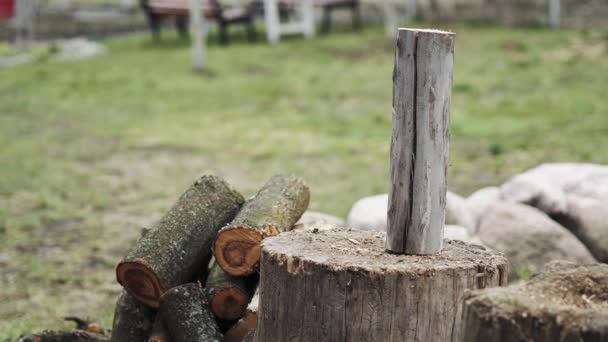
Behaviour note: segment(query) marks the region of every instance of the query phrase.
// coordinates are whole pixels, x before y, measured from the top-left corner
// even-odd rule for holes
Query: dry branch
[[[197,180],[180,198],[160,222],[142,237],[118,266],[116,270],[118,282],[135,298],[150,307],[158,308],[160,296],[169,289],[193,280],[195,276],[209,261],[212,254],[210,248],[218,230],[233,219],[244,201],[243,197],[218,177],[206,175]]]
[[[308,207],[310,196],[309,189],[301,178],[290,175],[276,175],[269,180],[255,196],[247,201],[232,222],[218,233],[215,243],[215,256],[218,263],[222,268],[231,275],[240,276],[252,274],[258,270],[262,239],[276,235],[282,232],[290,230]]]

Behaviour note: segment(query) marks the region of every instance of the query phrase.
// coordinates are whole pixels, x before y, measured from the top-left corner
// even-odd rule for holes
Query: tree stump
[[[460,333],[462,313],[462,302],[465,290],[505,285],[507,260],[502,255],[479,246],[447,240],[442,251],[434,255],[399,255],[385,252],[385,233],[356,231],[344,227],[321,231],[292,231],[264,241],[261,260],[260,300],[255,341],[456,341]]]
[[[603,264],[589,265],[577,265],[564,261],[549,263],[542,273],[532,278],[529,282],[506,287],[472,292],[465,297],[463,342],[506,342],[533,341],[537,342],[568,341],[603,342],[608,341],[608,265]]]

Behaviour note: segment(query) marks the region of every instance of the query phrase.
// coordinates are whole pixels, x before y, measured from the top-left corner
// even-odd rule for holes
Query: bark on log
[[[506,284],[506,258],[499,253],[459,241],[446,240],[445,248],[438,254],[429,256],[399,255],[386,252],[384,246],[385,234],[377,232],[351,231],[347,229],[314,232],[308,231],[292,231],[266,240],[262,249],[259,310],[255,341],[429,341],[457,341],[462,315],[462,301],[465,290]]]
[[[209,263],[208,276],[205,285],[208,293],[210,308],[216,318],[220,320],[233,321],[240,319],[245,315],[248,303],[251,301],[252,293],[257,283],[257,277],[236,277],[228,274],[219,266],[213,257]]]
[[[156,315],[155,321],[149,337],[147,341],[150,342],[171,342],[170,336],[168,331],[161,316],[162,315]]]
[[[100,334],[90,333],[85,331],[79,330],[73,330],[69,331],[45,331],[39,334],[34,335],[30,337],[21,338],[18,342],[106,342],[110,341],[109,337]]]
[[[190,283],[175,287],[166,292],[161,298],[159,312],[169,332],[172,342],[219,342],[223,340],[218,326],[208,306],[207,298],[198,284]]]
[[[310,196],[309,189],[301,178],[290,175],[276,175],[271,178],[254,197],[248,200],[231,223],[220,231],[217,236],[214,249],[217,262],[227,273],[237,276],[250,275],[258,270],[262,240],[269,236],[273,236],[292,229],[294,225],[308,207]]]
[[[542,342],[565,341],[608,342],[608,265],[603,264],[585,265],[577,265],[567,262],[549,263],[542,273],[532,278],[529,282],[498,289],[488,289],[484,291],[474,291],[466,296],[464,313],[462,342],[514,342],[527,341]]]
[[[454,33],[431,30],[400,29],[397,43],[393,81],[393,130],[391,144],[391,159],[389,201],[386,249],[397,253],[414,254],[433,254],[439,252],[442,247],[446,202],[449,137],[449,126],[454,40]]]
[[[111,342],[122,342],[145,341],[152,327],[154,320],[154,311],[136,300],[124,290],[116,303],[111,336]]]
[[[179,199],[176,203],[157,225],[142,237],[118,266],[116,270],[118,282],[136,299],[152,308],[158,308],[160,296],[169,289],[193,280],[196,275],[210,260],[212,253],[210,248],[219,229],[233,219],[244,201],[243,197],[218,177],[207,175],[197,180]]]
[[[259,286],[247,308],[247,311],[244,317],[237,322],[224,336],[224,342],[243,342],[249,339],[253,340],[257,323],[257,316],[259,304]]]

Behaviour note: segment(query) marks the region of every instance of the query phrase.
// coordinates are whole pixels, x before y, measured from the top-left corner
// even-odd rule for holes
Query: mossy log
[[[151,307],[158,308],[160,296],[169,289],[193,280],[196,275],[209,261],[212,255],[211,246],[219,229],[233,219],[244,201],[243,197],[229,186],[226,182],[215,176],[206,175],[197,180],[179,199],[176,203],[153,228],[141,238],[117,267],[116,272],[118,281],[134,298]]]
[[[73,330],[69,331],[45,331],[39,334],[34,335],[30,337],[21,338],[18,342],[108,342],[111,340],[107,336],[100,334],[90,333],[85,331],[79,330]]]
[[[462,300],[466,290],[505,285],[507,261],[500,253],[459,241],[445,240],[443,251],[433,255],[401,255],[385,252],[385,233],[337,229],[321,231],[293,231],[265,240],[262,251],[260,278],[260,299],[255,341],[329,342],[348,341],[430,341],[456,341],[460,331],[462,315]]]
[[[168,331],[160,314],[156,316],[153,327],[149,336],[147,340],[149,342],[171,342],[170,336]]]
[[[257,276],[241,277],[232,276],[227,273],[219,266],[213,257],[209,263],[208,274],[205,286],[208,292],[209,304],[212,312],[218,320],[235,321],[241,318],[245,315],[248,304],[251,300],[254,288],[257,283]]]
[[[111,336],[111,342],[122,342],[145,341],[152,328],[154,320],[154,311],[136,300],[124,290],[116,303]]]
[[[199,285],[194,283],[190,283],[175,287],[166,292],[161,298],[159,312],[168,331],[173,342],[221,342],[223,339],[218,326],[208,306],[207,299]]]
[[[529,341],[540,342],[567,341],[604,342],[608,341],[608,264],[580,265],[558,260],[547,265],[543,271],[526,283],[515,284],[504,288],[496,288],[471,292],[465,297],[464,306],[463,335],[461,342],[525,342]]]
[[[255,294],[247,307],[247,311],[244,317],[239,320],[231,329],[227,331],[224,337],[224,342],[234,342],[253,341],[253,336],[254,336],[257,323],[257,317],[259,302],[259,288],[257,288]]]
[[[214,247],[216,259],[223,270],[232,275],[239,276],[251,274],[258,271],[262,240],[269,236],[273,236],[291,229],[308,207],[310,196],[309,189],[301,178],[291,175],[275,175],[263,186],[255,196],[246,202],[232,222],[218,233]]]

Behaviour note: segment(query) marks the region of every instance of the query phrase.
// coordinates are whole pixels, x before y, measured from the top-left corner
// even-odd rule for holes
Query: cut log
[[[219,342],[223,340],[218,326],[209,308],[207,299],[199,285],[194,283],[189,283],[171,289],[164,294],[161,298],[159,312],[169,332],[172,342]]]
[[[151,307],[158,308],[160,296],[169,289],[193,280],[196,275],[209,261],[212,255],[211,246],[219,229],[233,219],[244,201],[243,197],[218,177],[206,175],[198,180],[180,197],[178,201],[160,221],[160,222],[141,238],[117,267],[116,272],[118,281],[134,298]]]
[[[122,342],[145,341],[152,328],[154,320],[154,311],[136,300],[124,290],[116,303],[111,336],[111,342]]]
[[[465,302],[462,342],[495,342],[528,341],[542,342],[567,341],[602,342],[608,341],[608,264],[580,265],[562,261],[549,263],[542,273],[535,276],[527,283],[520,283],[504,288],[489,289],[482,291],[475,291],[466,295]]]
[[[237,322],[224,336],[224,342],[242,342],[247,340],[248,338],[252,340],[254,335],[257,323],[257,317],[259,302],[259,286],[247,308],[247,311],[244,317]]]
[[[291,175],[276,175],[269,180],[254,197],[248,200],[231,223],[220,231],[217,236],[214,249],[217,262],[227,273],[237,276],[248,275],[258,271],[262,239],[293,229],[294,225],[308,207],[310,196],[309,189],[302,179]]]
[[[209,302],[211,310],[217,319],[221,320],[234,321],[240,319],[245,315],[248,303],[250,302],[253,290],[257,282],[257,276],[249,277],[237,277],[230,275],[221,269],[213,257],[209,264],[207,281],[204,287],[208,290]]]
[[[36,342],[108,342],[111,340],[107,336],[100,334],[90,333],[85,331],[79,330],[73,330],[69,331],[45,331],[39,334],[34,335],[30,337],[26,337],[19,340],[21,342],[27,342],[31,341]]]
[[[462,300],[466,290],[506,284],[506,259],[500,253],[459,241],[446,241],[443,249],[439,254],[425,256],[392,254],[385,251],[385,234],[380,232],[368,232],[343,229],[324,231],[292,231],[264,241],[261,263],[259,312],[254,341],[455,341],[460,331],[462,312]]]
[[[446,202],[448,154],[449,146],[449,123],[454,47],[454,33],[431,30],[399,29],[393,77],[393,126],[391,149],[390,181],[386,248],[392,252],[418,255],[438,253],[442,247]]]
[[[150,342],[171,342],[170,336],[168,331],[161,316],[162,315],[156,315],[155,321],[149,337],[147,341]]]

